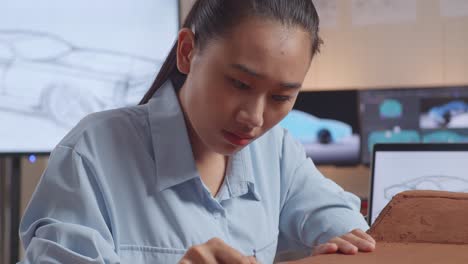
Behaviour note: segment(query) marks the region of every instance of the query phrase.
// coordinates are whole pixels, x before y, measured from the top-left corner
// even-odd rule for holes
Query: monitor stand
[[[0,263],[16,263],[19,259],[19,233],[21,194],[21,158],[18,156],[8,156],[0,156]]]

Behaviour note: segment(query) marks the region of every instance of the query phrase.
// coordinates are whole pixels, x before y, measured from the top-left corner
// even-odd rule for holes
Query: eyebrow
[[[245,73],[257,78],[264,79],[266,78],[266,76],[251,69],[244,65],[240,64],[231,64],[231,67],[235,69],[239,70]],[[280,83],[280,85],[282,88],[289,89],[297,89],[301,88],[302,84],[300,83],[294,83],[296,82],[290,83],[289,82],[283,83],[284,82]]]

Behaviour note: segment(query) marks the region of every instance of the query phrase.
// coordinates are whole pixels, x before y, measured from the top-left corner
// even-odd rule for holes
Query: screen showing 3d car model
[[[372,147],[377,143],[445,143],[468,142],[468,87],[446,87],[442,88],[425,88],[369,90],[359,91],[359,107],[360,117],[362,162],[368,164],[371,159]]]
[[[137,104],[151,84],[175,40],[179,26],[178,1],[156,0],[71,0],[65,1],[57,0],[0,1],[0,152],[36,152],[51,151],[63,136],[82,118],[89,113]]]
[[[306,154],[317,164],[349,165],[353,165],[359,162],[360,144],[360,138],[358,132],[357,97],[357,91],[353,90],[347,91],[305,91],[300,93],[297,99],[293,110],[280,122],[280,126],[286,128],[297,140],[303,144]]]
[[[468,151],[378,151],[376,153],[373,180],[373,190],[371,220],[373,223],[385,206],[391,199],[395,195],[403,191],[412,190],[435,190],[457,192],[468,192]]]

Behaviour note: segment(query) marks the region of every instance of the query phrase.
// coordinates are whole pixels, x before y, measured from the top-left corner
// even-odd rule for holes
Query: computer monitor
[[[82,117],[93,112],[137,104],[150,86],[176,38],[179,26],[179,1],[155,0],[126,0],[122,1],[102,0],[98,1],[86,0],[71,0],[67,1],[51,0],[35,1],[0,1],[0,118],[2,125],[0,132],[0,152],[26,153],[35,152],[50,152],[59,141]]]
[[[357,90],[337,90],[335,91],[304,91],[299,94],[292,112],[281,121],[280,125],[289,130],[294,137],[303,144],[307,155],[318,165],[356,165],[359,161],[359,153],[360,144],[357,108]]]
[[[373,156],[368,220],[370,225],[374,223],[380,213],[394,195],[403,191],[412,190],[433,190],[457,192],[468,192],[468,144],[464,143],[420,143],[414,144],[409,143],[405,144],[376,144],[373,150]]]
[[[359,92],[359,110],[361,138],[361,156],[363,164],[369,164],[373,146],[377,143],[439,143],[468,142],[468,87],[441,87],[437,88],[410,88],[363,90]]]

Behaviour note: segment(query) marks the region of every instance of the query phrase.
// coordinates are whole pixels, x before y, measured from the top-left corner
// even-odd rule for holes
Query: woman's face
[[[231,155],[262,135],[285,117],[292,108],[311,62],[311,42],[309,33],[297,26],[288,26],[267,19],[253,18],[247,20],[234,28],[227,36],[210,41],[202,50],[186,48],[179,48],[179,53],[187,54],[187,79],[180,91],[179,97],[191,131],[191,140],[197,140],[204,146],[206,150],[225,155]],[[178,40],[181,47],[181,33]],[[180,59],[178,58],[178,66],[180,70]]]

